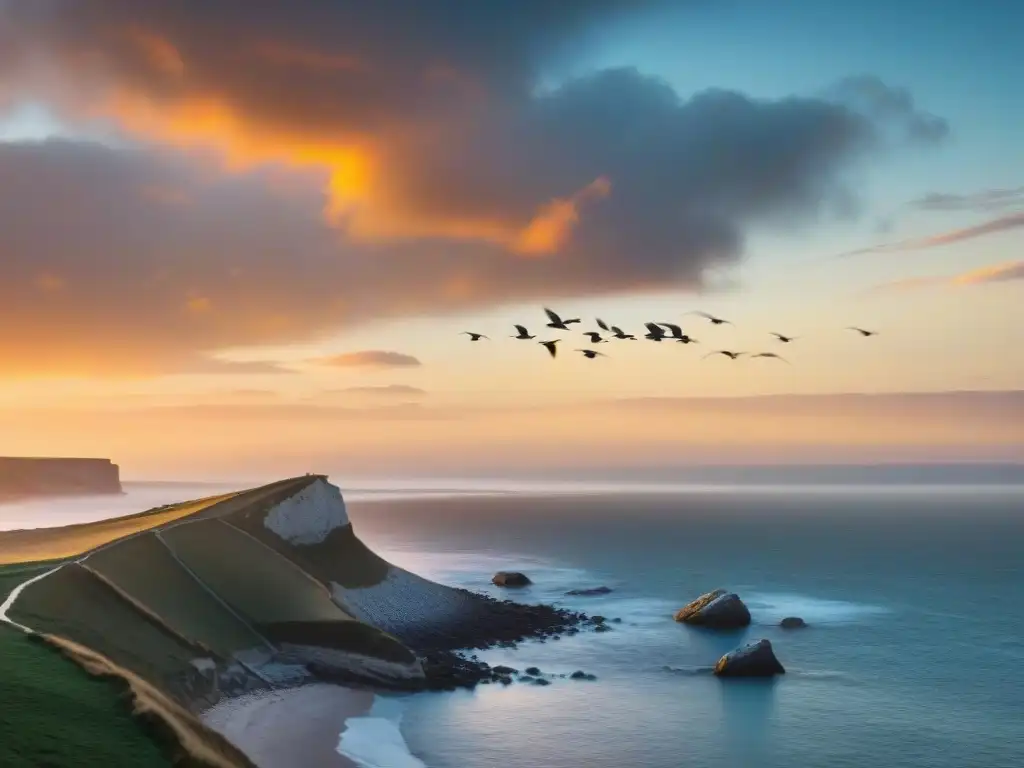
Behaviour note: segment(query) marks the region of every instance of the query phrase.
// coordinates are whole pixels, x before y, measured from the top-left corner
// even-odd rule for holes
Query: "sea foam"
[[[876,605],[818,598],[796,593],[749,593],[742,596],[749,608],[755,623],[777,624],[783,617],[794,616],[802,618],[809,624],[833,624],[857,622],[873,616],[889,613],[889,609]]]
[[[399,727],[405,706],[399,699],[377,696],[367,716],[348,718],[338,744],[337,751],[363,768],[426,768],[426,764],[410,752]]]

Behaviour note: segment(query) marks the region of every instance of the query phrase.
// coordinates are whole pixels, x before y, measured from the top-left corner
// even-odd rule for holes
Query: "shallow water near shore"
[[[526,601],[548,601],[623,621],[612,630],[481,653],[483,660],[560,675],[580,669],[599,676],[595,683],[556,678],[546,688],[522,683],[405,698],[401,729],[411,751],[430,768],[516,768],[643,765],[651,768],[777,766],[932,768],[967,766],[997,768],[1024,765],[1024,696],[1013,672],[1024,660],[1024,497],[1014,489],[976,494],[921,488],[914,492],[814,492],[755,494],[619,494],[458,498],[351,503],[349,510],[360,536],[394,562],[442,582]],[[678,625],[671,613],[699,593],[721,586],[738,591],[752,611],[753,625],[742,632],[718,634]],[[719,681],[709,671],[720,655],[759,636],[770,639],[788,674],[772,681]],[[523,569],[537,583],[514,592],[491,587],[486,580],[497,569]],[[569,589],[600,585],[615,589],[609,596],[565,597]],[[788,632],[776,626],[785,615],[802,616],[811,627]]]

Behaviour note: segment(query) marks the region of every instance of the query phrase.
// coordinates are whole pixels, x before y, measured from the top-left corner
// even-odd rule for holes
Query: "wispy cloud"
[[[938,286],[972,286],[1020,280],[1024,280],[1024,260],[993,265],[950,276],[927,276],[910,278],[889,282],[876,286],[868,291],[869,294],[900,292]]]
[[[970,240],[994,233],[1024,228],[1024,211],[1017,211],[973,226],[944,232],[921,238],[908,239],[839,253],[837,258],[845,258],[864,255],[902,251],[926,249]]]
[[[920,210],[948,212],[955,211],[973,211],[990,212],[999,211],[1024,205],[1024,185],[1019,187],[990,189],[966,194],[934,192],[909,202],[906,206]]]
[[[313,359],[316,364],[337,367],[374,367],[378,368],[397,367],[418,367],[422,365],[419,359],[411,355],[392,351],[376,350],[367,350]]]
[[[364,395],[388,397],[420,397],[427,394],[426,390],[415,386],[400,384],[391,384],[375,386],[357,386],[327,391],[323,394],[343,394]]]

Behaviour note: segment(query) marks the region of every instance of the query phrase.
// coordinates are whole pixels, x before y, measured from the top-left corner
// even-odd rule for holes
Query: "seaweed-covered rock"
[[[714,669],[715,675],[723,677],[769,677],[778,674],[784,674],[785,670],[774,654],[771,643],[766,639],[761,639],[737,649],[721,657]]]
[[[500,571],[495,574],[492,578],[492,583],[498,586],[507,587],[523,587],[532,584],[532,581],[524,574],[520,572]]]
[[[734,629],[748,626],[751,622],[751,617],[748,609],[737,594],[718,589],[703,595],[677,611],[674,617],[676,621],[698,626],[702,626],[714,629]]]
[[[799,617],[786,617],[781,620],[780,627],[784,629],[794,629],[807,627],[806,621]]]
[[[599,586],[599,587],[580,589],[575,589],[567,591],[564,595],[571,596],[598,596],[611,593],[613,590],[606,586]]]
[[[581,670],[577,670],[570,675],[570,679],[574,680],[578,680],[593,681],[597,679],[595,675],[586,673]]]

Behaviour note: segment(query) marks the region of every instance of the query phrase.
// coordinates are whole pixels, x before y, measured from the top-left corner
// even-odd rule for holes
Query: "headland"
[[[0,457],[0,501],[7,501],[52,496],[119,494],[123,492],[120,480],[119,467],[109,459],[97,458]]]
[[[373,690],[450,690],[503,679],[505,673],[457,652],[575,631],[588,617],[546,605],[524,605],[438,584],[390,564],[367,547],[353,531],[340,491],[322,475],[307,475],[236,493],[223,494],[98,523],[0,533],[0,626],[11,643],[38,649],[55,669],[70,659],[83,675],[102,678],[135,701],[135,710],[148,713],[160,733],[179,734],[159,741],[162,756],[186,765],[250,765],[249,758],[200,722],[199,715],[231,698],[330,681]],[[0,680],[8,675],[0,658]]]

